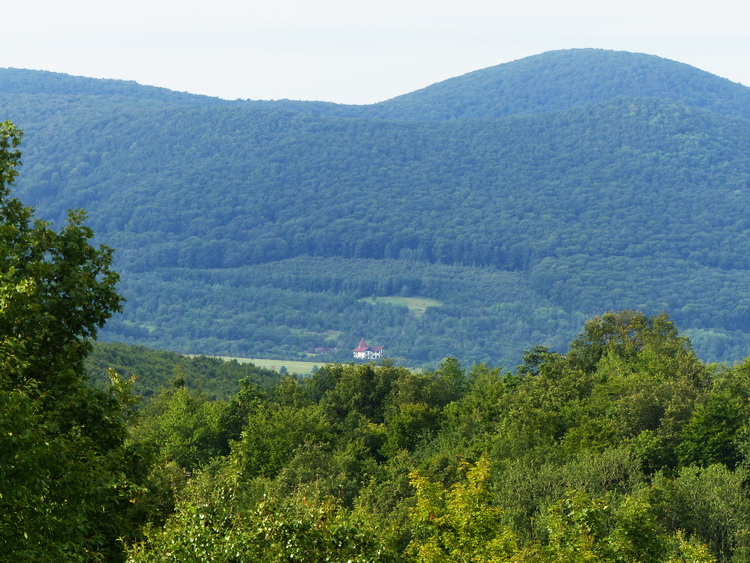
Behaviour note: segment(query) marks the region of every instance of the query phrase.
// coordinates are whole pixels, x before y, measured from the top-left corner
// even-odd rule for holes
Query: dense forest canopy
[[[540,343],[561,353],[584,320],[603,310],[630,308],[656,314],[665,310],[683,328],[703,360],[740,361],[750,347],[750,227],[746,212],[750,203],[750,89],[687,66],[648,55],[584,49],[548,53],[472,73],[369,107],[308,102],[226,101],[122,83],[19,70],[0,70],[0,111],[27,131],[23,174],[17,191],[43,218],[59,223],[70,208],[85,207],[98,239],[113,247],[127,305],[101,335],[106,339],[195,353],[292,359],[320,347],[340,349],[334,360],[347,360],[360,338],[386,346],[386,353],[401,363],[434,367],[445,356],[494,365],[517,366],[524,350]],[[418,314],[393,297],[439,302]]]
[[[66,225],[57,232],[34,217],[33,210],[11,196],[11,188],[18,173],[21,132],[8,122],[0,122],[0,557],[5,561],[55,561],[116,560],[123,551],[117,540],[131,533],[138,520],[137,511],[132,509],[128,500],[139,485],[140,454],[126,445],[127,423],[130,417],[132,403],[127,384],[113,373],[106,392],[89,386],[83,363],[99,330],[111,315],[120,309],[121,297],[116,291],[117,275],[111,268],[112,249],[91,245],[92,231],[83,224],[84,212],[70,212]]]
[[[82,211],[70,211],[66,224],[56,231],[10,193],[18,172],[21,132],[9,122],[0,123],[0,560],[108,562],[260,561],[425,563],[463,561],[483,563],[631,561],[707,563],[747,561],[750,554],[750,359],[733,366],[703,363],[669,317],[625,310],[591,318],[562,354],[540,345],[527,350],[515,371],[475,364],[469,370],[450,357],[433,370],[415,371],[393,364],[327,364],[307,378],[284,377],[247,365],[117,344],[92,345],[102,325],[122,307],[110,247],[94,245]],[[143,377],[144,398],[135,396],[137,376]],[[113,367],[133,374],[127,381]],[[103,368],[110,383],[101,383]]]

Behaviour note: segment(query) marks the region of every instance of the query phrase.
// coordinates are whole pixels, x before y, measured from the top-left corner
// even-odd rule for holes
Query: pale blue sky
[[[354,0],[244,0],[22,0],[3,7],[3,45],[0,49],[0,67],[32,68],[100,78],[115,78],[225,98],[322,100],[343,103],[371,103],[404,94],[453,76],[551,50],[581,47],[592,47],[648,53],[683,62],[750,87],[750,33],[747,27],[750,11],[746,0],[717,0],[710,2],[639,0],[612,3],[600,0],[527,0],[524,6],[510,6],[510,2],[418,0],[380,0],[371,3]]]

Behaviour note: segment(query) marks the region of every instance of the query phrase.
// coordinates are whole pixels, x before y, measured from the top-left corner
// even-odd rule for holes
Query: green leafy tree
[[[552,504],[542,520],[547,536],[544,542],[532,541],[519,552],[517,561],[568,563],[591,562],[671,562],[711,563],[716,561],[706,546],[695,540],[685,541],[682,532],[671,533],[659,522],[655,510],[646,499],[635,496],[618,496],[593,497],[579,491],[571,491],[566,497]]]
[[[747,496],[746,479],[742,472],[733,472],[720,462],[704,467],[692,466],[681,468],[675,478],[671,479],[662,474],[657,474],[648,492],[651,503],[662,516],[662,520],[673,530],[681,530],[689,537],[693,536],[709,546],[713,554],[721,561],[750,561],[750,501]]]
[[[585,324],[584,330],[578,338],[572,342],[567,358],[571,366],[589,372],[595,370],[599,361],[610,353],[626,360],[644,362],[661,362],[650,366],[654,371],[659,370],[667,375],[690,374],[697,378],[700,374],[699,363],[687,338],[679,336],[675,325],[666,314],[650,316],[634,311],[610,312],[592,319]]]
[[[327,366],[316,373],[311,383],[320,388],[328,387],[320,404],[335,418],[345,419],[349,415],[362,415],[372,422],[383,423],[386,402],[394,383],[405,370],[394,366],[386,361],[380,367],[373,364],[340,366]]]
[[[145,541],[129,546],[129,561],[136,563],[203,561],[261,562],[278,563],[297,562],[316,563],[321,561],[363,563],[383,563],[400,561],[388,546],[383,544],[368,519],[344,509],[334,497],[319,494],[314,488],[300,489],[287,496],[280,495],[265,482],[245,483],[231,462],[200,471],[182,493],[177,509],[162,528],[154,528],[147,531]]]
[[[692,420],[685,426],[682,435],[682,441],[677,448],[678,453],[681,464],[687,466],[693,464],[706,466],[716,463],[723,463],[732,470],[742,458],[737,445],[738,435],[743,424],[747,419],[747,410],[743,405],[742,400],[727,393],[710,394],[705,404],[698,406],[694,412]]]
[[[133,429],[133,439],[154,449],[163,463],[173,461],[188,470],[192,470],[206,463],[212,458],[227,453],[223,448],[224,442],[220,428],[220,419],[224,405],[217,401],[209,401],[200,392],[191,390],[184,386],[165,389],[158,395],[142,410],[139,422]]]
[[[47,223],[34,219],[33,210],[9,195],[20,161],[19,145],[22,133],[8,122],[0,124],[0,555],[14,561],[99,560],[116,561],[122,556],[120,538],[132,535],[138,510],[133,505],[141,493],[137,483],[142,470],[137,453],[125,448],[126,427],[132,403],[129,384],[114,376],[109,391],[95,390],[87,381],[82,363],[98,330],[123,301],[116,290],[117,274],[110,269],[112,250],[91,245],[92,231],[83,225],[84,212],[70,212],[67,225],[57,232]]]
[[[236,445],[236,456],[247,477],[263,476],[268,477],[275,477],[293,457],[296,451],[302,447],[308,448],[313,444],[330,442],[334,437],[332,425],[318,406],[307,406],[303,407],[289,406],[263,405],[248,416],[242,436]]]
[[[500,520],[503,511],[492,505],[492,493],[489,487],[490,469],[489,460],[483,456],[475,465],[464,464],[467,471],[465,481],[456,484],[448,491],[440,484],[431,481],[417,471],[412,473],[411,482],[416,491],[416,503],[411,515],[411,522],[414,529],[414,537],[405,552],[410,560],[422,563],[461,561],[477,563],[488,563],[508,561],[515,550],[517,539],[511,530],[501,525]]]

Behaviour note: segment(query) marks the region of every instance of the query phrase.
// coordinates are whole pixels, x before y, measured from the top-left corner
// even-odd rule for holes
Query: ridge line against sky
[[[711,3],[642,0],[613,4],[590,0],[571,0],[567,3],[533,0],[519,7],[486,0],[465,0],[460,3],[437,0],[386,0],[365,4],[342,0],[291,0],[259,1],[133,0],[112,3],[99,0],[26,0],[4,6],[4,45],[0,53],[0,67],[29,68],[97,78],[113,78],[228,99],[294,99],[356,104],[374,103],[414,91],[449,78],[551,50],[591,47],[651,54],[684,63],[750,87],[750,37],[745,24],[748,7],[738,0],[717,0]]]

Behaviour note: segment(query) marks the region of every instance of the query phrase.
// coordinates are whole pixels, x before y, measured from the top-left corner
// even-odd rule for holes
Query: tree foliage
[[[564,355],[535,347],[514,373],[477,365],[466,371],[453,359],[433,371],[415,372],[390,365],[326,365],[306,379],[287,378],[263,398],[250,392],[240,439],[231,442],[229,452],[196,470],[191,480],[176,491],[175,513],[147,531],[145,542],[130,544],[132,561],[173,553],[185,558],[198,545],[214,558],[230,545],[237,560],[253,560],[260,548],[277,558],[383,561],[561,562],[604,561],[694,562],[745,561],[748,551],[750,522],[747,485],[747,413],[742,407],[748,394],[747,366],[703,365],[668,317],[626,311],[606,313],[589,321]]]
[[[132,403],[128,382],[121,381],[114,372],[107,392],[89,386],[82,363],[98,330],[113,313],[120,310],[121,298],[114,287],[119,277],[110,268],[113,253],[108,248],[91,246],[92,231],[82,224],[83,212],[71,212],[67,225],[60,232],[33,217],[33,210],[9,195],[20,161],[20,131],[7,121],[0,128],[0,364],[0,551],[14,560],[116,560],[122,556],[120,538],[134,535],[138,515],[132,504],[140,495],[138,455],[125,446],[126,428]]]

